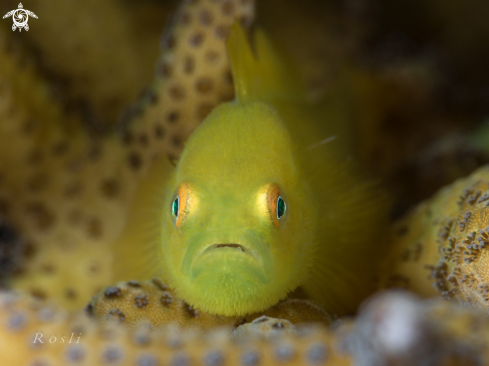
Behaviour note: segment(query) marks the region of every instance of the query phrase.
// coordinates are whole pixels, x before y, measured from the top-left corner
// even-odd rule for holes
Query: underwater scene
[[[287,0],[39,0],[22,3],[0,0],[0,193],[0,366],[124,365],[131,366],[213,366],[328,365],[332,366],[489,365],[489,34],[489,1]]]

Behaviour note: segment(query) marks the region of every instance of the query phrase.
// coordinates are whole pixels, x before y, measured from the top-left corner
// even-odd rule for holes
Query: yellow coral
[[[145,327],[132,329],[112,323],[97,324],[89,321],[81,315],[70,315],[66,312],[26,298],[0,292],[0,344],[10,346],[0,348],[0,357],[4,365],[30,365],[47,361],[52,366],[72,364],[93,366],[102,365],[157,365],[170,363],[177,365],[258,365],[272,365],[279,361],[297,365],[350,365],[349,356],[337,352],[337,342],[327,330],[310,329],[301,336],[295,334],[279,335],[270,340],[264,340],[250,336],[237,343],[230,341],[230,329],[217,330],[201,335],[189,331],[185,332],[172,327],[151,331]],[[40,345],[39,339],[45,342]]]
[[[10,293],[0,292],[0,344],[7,345],[0,348],[0,359],[4,365],[26,365],[47,364],[51,366],[80,365],[92,366],[105,365],[137,366],[170,364],[177,365],[259,365],[266,366],[279,364],[296,365],[329,365],[333,366],[362,365],[368,366],[425,364],[447,366],[461,366],[473,364],[487,364],[489,353],[489,317],[473,309],[457,307],[452,303],[440,300],[422,302],[410,295],[394,293],[377,296],[363,308],[357,320],[341,322],[332,330],[307,327],[297,332],[277,332],[277,328],[285,329],[284,323],[271,332],[242,331],[236,343],[230,339],[230,329],[213,330],[203,334],[171,327],[151,331],[146,327],[130,329],[114,322],[99,324],[90,321],[80,314],[74,315],[48,304]],[[280,324],[271,318],[265,323]]]
[[[261,313],[250,314],[244,317],[228,317],[212,315],[193,308],[183,300],[178,298],[170,288],[157,277],[152,280],[121,282],[114,286],[108,287],[93,298],[86,308],[87,312],[96,319],[100,320],[115,319],[128,326],[132,327],[143,324],[148,325],[152,328],[160,328],[171,323],[177,324],[181,327],[199,330],[204,330],[226,326],[237,326],[252,321],[262,315],[289,321],[295,325],[317,324],[330,325],[331,317],[320,307],[305,299],[288,299]]]
[[[462,301],[487,310],[489,297],[488,293],[489,271],[488,255],[489,235],[488,221],[489,213],[489,167],[483,167],[468,177],[460,180],[442,190],[430,200],[421,204],[411,213],[397,223],[394,229],[394,243],[387,270],[383,282],[384,287],[403,287],[424,296],[434,296],[441,295],[448,298],[456,297]]]
[[[162,152],[177,156],[186,137],[203,117],[201,106],[205,103],[210,108],[220,102],[228,90],[233,90],[230,80],[225,78],[229,69],[225,52],[224,39],[228,27],[237,19],[250,20],[253,14],[253,3],[234,0],[205,3],[185,2],[177,15],[174,31],[170,29],[154,88],[141,102],[123,137],[113,134],[101,139],[92,139],[81,120],[64,113],[60,104],[52,96],[39,71],[31,66],[23,66],[7,43],[6,33],[0,29],[0,174],[2,178],[0,189],[0,205],[2,216],[24,236],[35,250],[24,272],[12,280],[13,287],[29,290],[42,297],[54,297],[70,308],[79,307],[91,296],[116,279],[112,272],[112,250],[110,246],[120,233],[124,225],[134,189],[155,156]],[[189,14],[194,17],[193,22],[187,22],[185,17]],[[185,101],[179,99],[183,94]]]

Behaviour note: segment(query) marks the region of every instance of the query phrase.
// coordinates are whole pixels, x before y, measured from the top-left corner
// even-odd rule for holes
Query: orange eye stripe
[[[176,220],[175,225],[177,228],[181,227],[188,213],[190,197],[192,190],[189,184],[183,183],[179,188],[177,194],[178,194],[179,202],[179,211],[178,216]]]
[[[270,185],[267,192],[267,203],[268,205],[270,218],[272,222],[275,227],[279,227],[281,224],[277,217],[277,203],[278,197],[282,195],[282,193],[279,187],[275,184],[270,184]]]

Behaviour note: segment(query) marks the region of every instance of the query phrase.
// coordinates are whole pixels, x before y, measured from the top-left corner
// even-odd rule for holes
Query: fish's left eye
[[[260,206],[264,208],[267,213],[272,224],[276,227],[280,227],[285,216],[287,211],[287,206],[286,199],[283,192],[277,184],[271,183],[263,187],[259,197]]]
[[[277,200],[277,210],[276,208],[277,219],[280,220],[285,213],[286,209],[286,204],[284,200],[283,200],[281,196],[279,196]]]

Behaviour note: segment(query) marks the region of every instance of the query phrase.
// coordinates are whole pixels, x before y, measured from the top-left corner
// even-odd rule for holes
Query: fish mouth
[[[202,254],[205,253],[209,252],[213,250],[224,248],[228,248],[234,250],[240,251],[247,254],[250,254],[248,250],[242,245],[233,243],[224,243],[222,244],[214,244],[209,246],[204,250]]]
[[[242,277],[247,273],[262,283],[267,283],[273,270],[273,256],[268,244],[262,240],[258,235],[248,230],[230,232],[223,230],[207,230],[198,234],[189,240],[184,254],[181,266],[181,273],[192,281],[200,276],[204,276],[219,274],[227,278]]]

